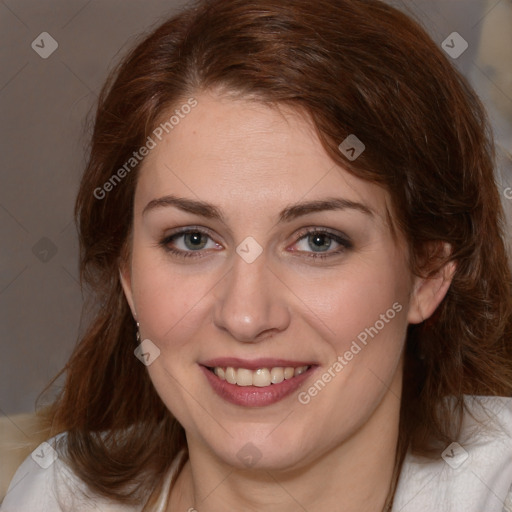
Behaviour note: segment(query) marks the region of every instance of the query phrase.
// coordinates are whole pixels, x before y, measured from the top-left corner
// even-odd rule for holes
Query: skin
[[[379,186],[358,179],[334,163],[324,151],[309,121],[295,111],[204,91],[195,95],[199,105],[155,147],[144,161],[135,195],[131,256],[119,269],[125,294],[144,340],[149,339],[160,349],[160,355],[147,369],[160,397],[186,430],[190,458],[172,491],[168,510],[260,510],[285,512],[303,510],[381,511],[390,485],[397,441],[404,343],[407,326],[430,317],[447,292],[454,269],[448,264],[435,278],[423,279],[410,275],[406,245],[393,239],[385,216],[391,205],[389,194]],[[214,393],[197,363],[210,358],[228,356],[250,359],[269,357],[317,362],[318,367],[299,391],[307,390],[349,347],[358,334],[374,324],[397,302],[403,309],[306,405],[300,404],[295,393],[271,406],[251,408],[230,404]],[[373,212],[371,216],[357,209],[317,211],[280,224],[279,213],[293,203],[337,197],[363,204]],[[223,222],[164,205],[142,212],[150,201],[170,194],[211,203],[223,213]],[[166,246],[202,255],[186,258],[168,253],[159,242],[185,226],[207,230],[198,250],[182,235]],[[306,228],[324,229],[350,239],[352,247],[335,254],[342,246],[331,238],[322,239],[319,246],[302,231]],[[250,265],[236,253],[237,246],[250,235],[264,250]],[[236,455],[250,441],[262,456],[250,469]],[[313,259],[319,253],[330,257]]]

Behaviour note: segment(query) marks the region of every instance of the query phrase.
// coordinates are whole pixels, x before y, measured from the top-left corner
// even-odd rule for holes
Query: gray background
[[[82,298],[78,282],[77,259],[77,241],[72,212],[80,175],[85,163],[85,149],[89,134],[86,121],[108,72],[137,36],[176,11],[186,1],[84,0],[0,0],[0,107],[2,113],[0,211],[1,248],[0,257],[0,317],[2,348],[0,360],[0,416],[34,411],[36,396],[65,363],[83,327],[80,322]],[[507,45],[512,49],[512,4],[510,0],[418,0],[392,3],[419,17],[438,45],[456,30],[469,42],[469,49],[454,62],[470,79],[488,107],[500,147],[512,152],[512,50],[507,53]],[[42,59],[30,45],[43,32],[48,32],[58,43],[58,48],[48,59]],[[510,162],[503,158],[497,175],[500,187],[512,186]],[[512,200],[503,200],[509,214],[512,207]]]

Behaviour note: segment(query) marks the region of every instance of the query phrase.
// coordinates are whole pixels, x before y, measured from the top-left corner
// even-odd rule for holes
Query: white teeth
[[[249,386],[253,385],[253,378],[252,371],[247,369],[245,369],[241,368],[237,370],[236,379],[236,383],[241,386]]]
[[[225,373],[224,369],[220,367],[216,367],[214,370],[215,374],[223,380],[225,380]]]
[[[216,367],[212,370],[221,380],[225,380],[231,384],[235,384],[243,387],[247,386],[266,387],[272,384],[277,384],[302,374],[308,370],[309,366],[295,367],[275,367],[270,369],[266,368],[261,368],[254,371],[243,368],[236,369],[232,367],[223,368],[221,367]]]
[[[285,380],[284,379],[284,372],[283,368],[275,367],[277,368],[272,368],[272,369],[270,373],[271,378],[271,382],[272,384],[276,384],[280,383]]]
[[[270,372],[268,369],[264,368],[263,369],[259,369],[254,372],[246,371],[250,374],[252,381],[252,385],[259,387],[263,387],[268,386],[271,381]]]
[[[235,369],[231,367],[227,367],[225,371],[225,380],[229,382],[231,384],[236,384],[237,380],[237,374]]]
[[[289,379],[293,377],[294,375],[294,368],[290,367],[286,367],[284,370],[284,377],[285,379]]]

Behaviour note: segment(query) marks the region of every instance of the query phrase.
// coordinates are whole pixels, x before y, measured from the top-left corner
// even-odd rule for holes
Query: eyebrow
[[[279,215],[279,223],[288,222],[305,215],[317,212],[327,211],[356,210],[370,217],[374,217],[374,211],[365,204],[342,198],[331,197],[321,200],[316,200],[293,204],[288,206],[281,211]],[[168,195],[153,200],[148,203],[143,210],[142,216],[153,210],[165,207],[174,207],[184,211],[210,219],[217,220],[225,224],[225,218],[219,208],[207,202],[180,197],[172,195]]]

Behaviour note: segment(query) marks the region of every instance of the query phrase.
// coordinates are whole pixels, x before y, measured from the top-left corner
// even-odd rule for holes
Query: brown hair
[[[409,326],[395,476],[399,473],[406,449],[425,454],[452,442],[464,410],[463,395],[512,395],[512,332],[511,279],[503,238],[503,215],[493,173],[494,149],[483,107],[469,85],[420,26],[399,11],[377,0],[251,0],[217,0],[200,2],[162,24],[133,49],[112,74],[99,99],[88,164],[84,172],[75,208],[80,240],[81,278],[91,291],[97,307],[89,326],[66,365],[66,385],[48,413],[55,422],[55,431],[68,431],[67,459],[78,476],[97,492],[124,503],[144,503],[153,490],[156,495],[172,460],[186,444],[184,432],[156,394],[145,368],[134,355],[136,328],[120,284],[118,270],[124,249],[129,248],[137,167],[100,200],[94,193],[142,146],[165,112],[202,90],[219,88],[272,105],[286,104],[308,115],[328,153],[336,163],[363,179],[383,185],[391,195],[396,226],[408,243],[412,273],[430,275],[450,259],[457,264],[451,288],[433,316],[422,324]],[[355,134],[367,148],[355,162],[345,158],[337,147],[350,134]],[[446,257],[434,249],[444,242],[451,244],[452,254]],[[455,407],[448,407],[444,398],[455,397]]]

